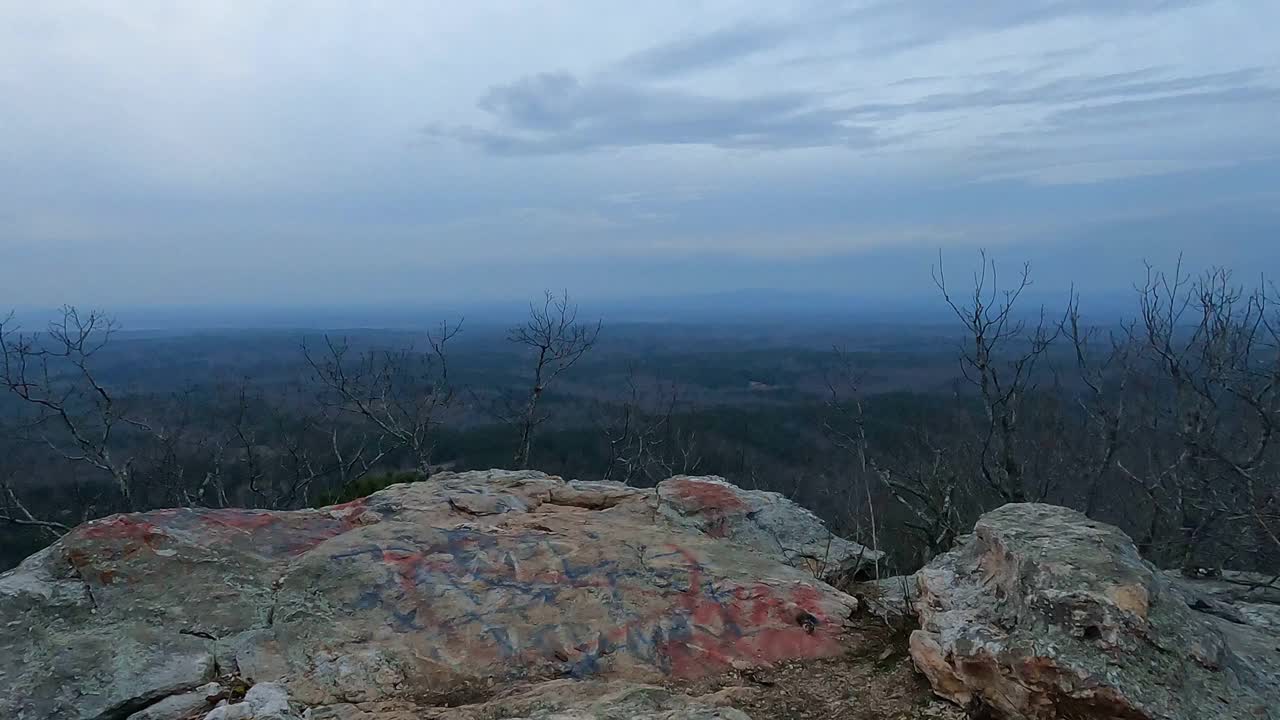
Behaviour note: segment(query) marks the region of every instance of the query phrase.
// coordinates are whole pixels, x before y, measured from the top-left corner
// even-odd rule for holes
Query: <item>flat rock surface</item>
[[[816,579],[810,561],[821,546],[823,564],[839,568],[872,556],[865,548],[831,537],[811,515],[774,494],[748,493],[715,478],[677,478],[645,491],[611,483],[571,482],[533,472],[492,471],[437,475],[427,482],[393,486],[360,501],[317,510],[285,511],[178,509],[114,516],[86,524],[0,578],[0,717],[22,720],[122,719],[220,678],[279,684],[298,708],[396,701],[457,705],[510,683],[564,677],[646,682],[692,680],[728,670],[840,655],[846,621],[857,602]]]

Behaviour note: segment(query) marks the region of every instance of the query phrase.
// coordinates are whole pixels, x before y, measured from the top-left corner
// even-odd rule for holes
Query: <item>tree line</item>
[[[107,514],[173,506],[298,508],[322,498],[348,496],[374,476],[399,472],[398,477],[427,477],[437,469],[432,460],[440,431],[459,404],[459,389],[450,379],[448,349],[463,323],[445,323],[424,335],[423,347],[354,350],[346,338],[328,336],[299,348],[307,376],[290,394],[269,399],[250,376],[222,391],[216,402],[196,403],[193,390],[162,397],[110,387],[94,364],[120,328],[108,314],[67,306],[44,328],[28,332],[10,315],[0,321],[0,385],[12,401],[0,418],[0,524],[35,531],[51,541],[80,522]],[[531,371],[526,389],[475,402],[508,429],[515,441],[508,465],[525,468],[538,435],[549,416],[543,401],[545,392],[597,342],[601,324],[580,322],[568,294],[547,292],[541,302],[530,305],[528,319],[508,333],[508,340],[528,354]],[[20,482],[19,471],[63,478],[66,482]]]
[[[1225,567],[1275,568],[1280,553],[1280,464],[1274,435],[1280,420],[1280,293],[1264,280],[1244,286],[1222,267],[1191,275],[1179,265],[1167,274],[1151,267],[1135,289],[1136,313],[1112,328],[1085,323],[1078,294],[1073,291],[1058,315],[1021,311],[1018,304],[1032,280],[1026,266],[1006,285],[998,281],[995,264],[983,254],[981,268],[961,290],[953,287],[939,262],[933,275],[940,294],[963,330],[956,403],[940,406],[941,413],[896,435],[892,443],[876,442],[866,432],[876,421],[864,411],[857,365],[844,364],[830,383],[828,434],[852,459],[853,484],[883,490],[902,519],[898,528],[879,528],[883,538],[904,530],[912,535],[915,564],[950,547],[981,513],[1007,502],[1044,501],[1070,506],[1125,528],[1150,560],[1187,571],[1217,573]],[[870,502],[862,513],[866,527],[873,528],[876,506]]]
[[[1275,568],[1280,557],[1280,468],[1274,429],[1280,420],[1280,294],[1267,281],[1240,283],[1221,267],[1192,275],[1178,265],[1166,274],[1152,267],[1135,287],[1133,315],[1119,323],[1090,323],[1074,291],[1058,309],[1026,307],[1031,274],[1025,265],[1008,282],[984,253],[977,272],[958,285],[938,262],[933,280],[964,341],[956,350],[957,380],[949,394],[899,402],[865,393],[868,370],[855,354],[834,350],[824,400],[814,413],[786,417],[769,436],[723,429],[725,413],[699,415],[686,406],[676,384],[646,382],[639,367],[632,367],[612,401],[595,404],[588,428],[573,435],[549,422],[557,408],[551,391],[597,343],[602,325],[581,320],[567,293],[547,293],[506,336],[527,362],[524,384],[485,396],[457,385],[450,373],[450,346],[463,324],[441,324],[417,348],[356,350],[343,338],[327,337],[300,349],[307,377],[289,397],[267,399],[250,377],[226,390],[216,408],[197,408],[184,393],[161,397],[109,387],[95,370],[95,359],[119,328],[107,315],[67,308],[48,327],[30,333],[10,319],[0,324],[0,380],[15,409],[3,417],[4,459],[0,461],[0,522],[52,539],[83,520],[115,512],[170,506],[298,507],[366,492],[395,479],[427,478],[439,469],[438,452],[463,413],[484,414],[514,468],[544,462],[602,478],[647,486],[676,473],[715,472],[745,486],[782,491],[812,506],[844,532],[887,552],[899,569],[909,569],[950,546],[982,512],[1006,502],[1043,501],[1067,505],[1126,529],[1152,561],[1194,572],[1216,572],[1225,567]],[[56,463],[72,480],[56,484],[19,483],[17,468],[52,468]],[[592,459],[590,468],[549,457],[557,453]],[[767,446],[782,442],[794,447],[770,455]]]

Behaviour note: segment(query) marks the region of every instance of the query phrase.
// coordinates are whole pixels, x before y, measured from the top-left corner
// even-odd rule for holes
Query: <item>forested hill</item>
[[[1196,276],[1150,274],[1121,321],[1100,323],[1087,313],[1087,298],[1041,309],[1020,293],[1030,285],[995,286],[995,275],[975,276],[976,287],[943,287],[938,306],[951,313],[950,323],[862,323],[816,319],[721,324],[603,323],[565,295],[547,294],[517,324],[447,321],[424,330],[247,330],[131,332],[105,314],[68,308],[50,325],[23,326],[15,317],[3,323],[3,393],[0,397],[0,516],[6,567],[85,520],[123,511],[175,506],[296,508],[355,498],[396,481],[424,480],[440,470],[534,467],[570,478],[615,480],[644,487],[681,473],[720,475],[742,488],[776,490],[818,513],[842,534],[885,551],[890,565],[909,571],[945,548],[983,512],[1008,501],[1049,501],[1116,523],[1157,563],[1218,571],[1225,567],[1272,570],[1280,556],[1280,323],[1274,287],[1242,285],[1223,269]]]

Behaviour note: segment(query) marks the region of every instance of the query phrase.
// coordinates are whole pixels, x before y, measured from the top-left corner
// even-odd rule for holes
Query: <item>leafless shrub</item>
[[[340,483],[344,487],[364,476],[392,452],[407,451],[420,473],[429,474],[436,431],[456,398],[456,391],[450,382],[446,346],[462,328],[460,322],[453,325],[446,323],[427,335],[428,351],[420,352],[411,347],[400,350],[375,350],[353,353],[347,340],[326,336],[319,353],[304,345],[303,353],[319,391],[316,396],[321,406],[333,414],[326,424],[326,433]],[[357,420],[357,429],[343,437],[348,419]]]
[[[146,421],[130,413],[99,380],[93,365],[94,357],[108,342],[118,327],[114,320],[100,312],[81,313],[74,307],[66,306],[44,331],[24,332],[14,321],[12,315],[0,322],[0,384],[35,413],[22,429],[64,460],[88,466],[109,476],[124,508],[134,507],[134,458],[121,441],[121,434],[130,431],[152,433],[153,429]]]
[[[948,287],[941,257],[934,271],[934,280],[944,299],[965,329],[968,346],[961,349],[961,374],[978,392],[986,422],[981,429],[979,472],[986,484],[1006,502],[1022,502],[1028,499],[1024,462],[1020,452],[1022,414],[1028,395],[1037,385],[1036,367],[1061,332],[1061,324],[1050,322],[1042,308],[1034,324],[1017,316],[1019,298],[1032,283],[1029,264],[1024,264],[1011,287],[1001,289],[996,263],[981,251],[981,270],[974,273],[971,292],[962,300],[956,298]]]
[[[596,344],[602,323],[586,324],[578,322],[578,306],[570,302],[567,290],[559,295],[546,290],[542,304],[530,303],[527,322],[508,331],[508,340],[530,352],[533,358],[532,376],[529,388],[518,402],[509,402],[500,414],[503,420],[516,428],[518,438],[513,460],[515,465],[522,469],[528,468],[536,432],[550,417],[538,408],[545,392],[560,376],[574,365]]]
[[[679,388],[673,383],[668,384],[658,383],[653,388],[642,388],[643,380],[636,365],[629,365],[625,384],[626,394],[618,406],[608,406],[596,421],[607,443],[608,461],[602,476],[606,480],[617,480],[627,485],[642,481],[652,484],[677,474],[695,474],[702,462],[693,430],[680,427],[675,416],[682,402]]]

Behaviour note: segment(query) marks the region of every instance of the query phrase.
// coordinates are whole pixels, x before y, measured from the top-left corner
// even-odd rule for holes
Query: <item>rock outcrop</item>
[[[956,549],[936,559],[916,575],[919,592],[916,602],[921,628],[910,637],[911,655],[937,693],[962,705],[982,704],[1000,718],[1091,718],[1154,719],[1273,718],[1280,709],[1276,639],[1259,628],[1193,609],[1196,590],[1180,585],[1142,560],[1131,540],[1121,531],[1064,508],[1039,504],[1010,504],[984,515]]]
[[[830,533],[819,518],[776,493],[745,490],[717,478],[677,476],[658,485],[659,511],[668,524],[748,546],[793,566],[806,569],[816,576],[832,582],[853,579],[863,570],[879,562],[884,554]]]
[[[114,516],[87,523],[0,578],[0,717],[21,720],[179,720],[206,702],[212,718],[282,718],[305,709],[312,718],[362,717],[370,703],[409,703],[418,708],[478,702],[513,684],[566,677],[649,683],[842,653],[842,625],[857,601],[814,578],[830,568],[848,572],[879,557],[861,546],[832,537],[813,516],[775,494],[746,492],[715,478],[673,478],[652,491],[599,482],[570,482],[533,472],[492,471],[439,475],[426,482],[391,487],[354,503],[314,510],[272,511],[183,508]],[[663,718],[738,717],[692,700],[671,700]],[[239,699],[207,684],[230,679],[253,686]],[[598,698],[563,707],[567,717],[590,717]],[[657,697],[630,685],[610,687],[611,698]]]

